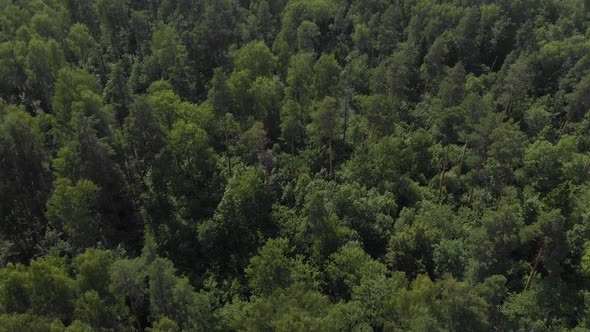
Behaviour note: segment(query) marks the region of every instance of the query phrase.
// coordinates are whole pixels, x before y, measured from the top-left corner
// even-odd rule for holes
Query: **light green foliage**
[[[117,312],[116,307],[105,302],[96,291],[89,291],[82,294],[76,301],[75,316],[78,320],[79,324],[74,323],[67,328],[70,329],[82,330],[82,328],[76,325],[86,324],[88,325],[87,330],[106,328],[113,328],[119,325],[117,319],[125,314],[122,312]]]
[[[287,288],[296,283],[304,283],[313,290],[313,270],[301,261],[301,257],[289,257],[291,251],[287,239],[269,239],[259,251],[257,255],[251,258],[249,266],[245,270],[250,286],[254,294],[261,295],[269,295],[277,289]]]
[[[6,98],[11,90],[14,91],[23,90],[26,84],[25,57],[21,54],[25,52],[26,43],[22,42],[17,43],[5,41],[7,42],[0,43],[0,71],[1,75],[0,82],[2,89],[2,97]]]
[[[74,137],[76,133],[81,133],[82,122],[86,121],[88,124],[88,119],[83,118],[91,118],[91,122],[96,122],[96,128],[100,130],[100,136],[109,135],[109,126],[112,119],[110,113],[104,109],[102,99],[99,93],[99,87],[96,78],[85,70],[77,69],[63,68],[58,74],[52,101],[52,107],[55,113],[57,127],[61,129],[56,134],[57,138],[63,142],[75,141]]]
[[[136,316],[136,320],[140,325],[141,314],[144,309],[145,302],[145,297],[147,292],[145,282],[146,272],[142,262],[139,258],[134,259],[121,259],[114,262],[109,270],[109,273],[111,282],[109,287],[112,293],[125,299],[129,304],[132,314]]]
[[[319,39],[320,33],[319,29],[315,23],[306,20],[300,23],[302,24],[297,28],[297,44],[299,52],[314,52],[318,46]]]
[[[276,139],[280,134],[281,111],[283,95],[283,85],[275,75],[274,77],[258,77],[252,84],[248,92],[252,96],[253,114],[254,118],[262,121],[269,137]]]
[[[63,331],[68,332],[89,332],[93,331],[93,328],[89,325],[82,322],[78,320],[77,320],[73,322]]]
[[[327,143],[332,144],[336,137],[339,131],[339,126],[341,122],[337,101],[334,97],[327,97],[318,103],[316,110],[312,115],[312,121],[309,128],[310,134],[318,144]]]
[[[23,265],[19,265],[10,264],[1,270],[0,279],[2,282],[2,286],[0,289],[0,305],[3,313],[25,313],[30,306],[29,293],[27,286],[27,282],[28,274]]]
[[[52,39],[45,41],[35,38],[30,41],[28,47],[28,54],[26,58],[26,64],[27,68],[26,72],[32,89],[39,89],[45,101],[48,101],[59,69],[65,64],[63,51],[57,42]]]
[[[342,69],[336,60],[333,54],[325,54],[324,52],[314,65],[314,69],[319,98],[327,96],[337,96],[336,88],[337,88]]]
[[[536,134],[551,124],[552,116],[547,107],[543,101],[539,100],[527,110],[525,111],[524,116],[524,121],[528,127],[528,131],[532,134]]]
[[[372,326],[377,327],[390,328],[398,324],[399,319],[396,307],[396,302],[400,293],[407,288],[408,282],[402,272],[394,272],[389,278],[382,274],[373,276],[373,278],[362,278],[360,284],[352,289],[352,300],[360,302],[365,311],[365,315],[367,316],[367,320]]]
[[[28,281],[27,286],[31,312],[41,316],[52,316],[60,319],[66,321],[72,318],[74,307],[74,302],[76,289],[75,281],[68,276],[67,265],[65,259],[53,256],[49,256],[48,258],[31,261],[30,268],[28,272]]]
[[[261,122],[255,122],[250,129],[245,132],[240,139],[240,143],[243,156],[245,161],[251,164],[255,164],[258,160],[259,155],[264,149],[267,143],[266,132]]]
[[[273,55],[268,47],[262,41],[255,41],[243,46],[234,55],[234,70],[237,71],[248,70],[252,78],[253,79],[260,76],[271,76],[276,68],[277,64],[277,58]]]
[[[70,27],[70,30],[68,36],[65,40],[66,49],[70,56],[78,63],[82,65],[88,65],[94,62],[97,55],[97,43],[90,33],[88,29],[84,24],[76,23]]]
[[[151,49],[154,59],[154,61],[157,65],[162,77],[169,80],[174,87],[176,92],[184,96],[188,96],[193,90],[194,84],[191,83],[188,76],[189,68],[188,52],[180,37],[171,25],[162,25],[152,34]]]
[[[73,265],[77,272],[76,278],[78,283],[79,290],[83,292],[94,290],[101,296],[106,296],[109,292],[108,288],[110,283],[109,276],[109,271],[113,263],[114,259],[110,251],[94,249],[89,249],[77,256],[73,261]]]
[[[88,180],[80,180],[73,184],[69,179],[63,178],[58,178],[55,189],[47,204],[47,218],[54,227],[63,228],[70,237],[75,247],[81,249],[91,245],[96,241],[99,234],[99,219],[96,213],[96,201],[99,188],[95,184]]]
[[[302,330],[321,331],[322,318],[328,313],[329,307],[329,302],[328,298],[316,292],[307,290],[304,287],[296,285],[285,290],[279,289],[267,297],[262,297],[258,298],[243,308],[238,319],[238,329],[242,329],[250,331],[265,331],[269,330],[284,331]]]
[[[309,106],[313,97],[315,94],[315,87],[313,83],[309,82],[310,78],[314,75],[313,71],[314,57],[313,53],[302,53],[293,56],[290,60],[287,73],[286,82],[288,86],[286,90],[286,95],[294,100],[301,105],[305,107]]]
[[[177,323],[170,319],[166,317],[163,317],[157,321],[149,331],[154,332],[181,332],[180,328]]]
[[[63,331],[63,325],[57,320],[53,320],[49,318],[37,316],[30,314],[0,314],[0,324],[4,331],[35,331],[44,332]]]
[[[157,81],[152,83],[148,89],[148,95],[147,99],[161,125],[170,130],[175,121],[179,118],[179,107],[181,103],[181,99],[172,89],[172,85],[167,81]]]
[[[195,124],[185,122],[181,120],[175,123],[168,137],[169,140],[168,145],[177,164],[183,172],[190,173],[194,177],[200,177],[207,176],[212,163],[212,152],[209,147],[208,138],[205,131]]]
[[[347,298],[353,288],[361,284],[364,278],[374,279],[386,272],[386,268],[383,264],[372,259],[368,254],[363,251],[358,242],[349,242],[343,246],[335,253],[330,256],[328,265],[326,271],[332,284],[332,289],[342,298]]]
[[[381,139],[378,143],[368,146],[366,150],[359,150],[349,161],[345,169],[351,173],[346,174],[367,187],[383,188],[396,193],[397,203],[403,202],[411,206],[420,198],[415,189],[415,181],[420,181],[420,174],[432,174],[433,152],[429,143],[431,136],[428,132],[419,130],[411,134],[402,135],[396,134]]]

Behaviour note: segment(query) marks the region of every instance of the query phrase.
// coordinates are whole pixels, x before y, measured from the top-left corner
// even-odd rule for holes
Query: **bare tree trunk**
[[[468,197],[467,206],[470,207],[471,207],[471,203],[474,189],[474,187],[472,186],[469,193]]]
[[[571,118],[571,113],[568,113],[568,114],[567,118],[565,122],[560,130],[559,134],[557,138],[557,142],[558,142],[563,134],[567,128]]]
[[[529,289],[531,289],[530,288],[532,281],[533,278],[536,273],[537,268],[544,249],[542,245],[536,257],[532,268],[525,287],[525,291]]]

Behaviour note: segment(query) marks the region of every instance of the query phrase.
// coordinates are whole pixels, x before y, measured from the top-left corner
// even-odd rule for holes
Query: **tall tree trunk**
[[[559,134],[557,138],[557,142],[558,142],[563,134],[567,128],[571,118],[571,112],[568,112],[567,118],[565,122],[560,130]]]
[[[525,287],[525,291],[529,289],[532,283],[532,280],[535,274],[538,267],[539,262],[542,256],[544,248],[542,246],[539,251],[536,257],[532,268]]]

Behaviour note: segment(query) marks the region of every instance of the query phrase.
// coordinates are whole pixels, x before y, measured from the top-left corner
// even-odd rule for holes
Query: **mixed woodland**
[[[590,0],[0,0],[0,331],[155,331],[590,331]]]

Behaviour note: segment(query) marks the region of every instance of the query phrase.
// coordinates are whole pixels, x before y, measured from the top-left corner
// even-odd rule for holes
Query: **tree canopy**
[[[590,1],[584,0],[348,0],[0,0],[0,331],[461,331],[590,331]]]

